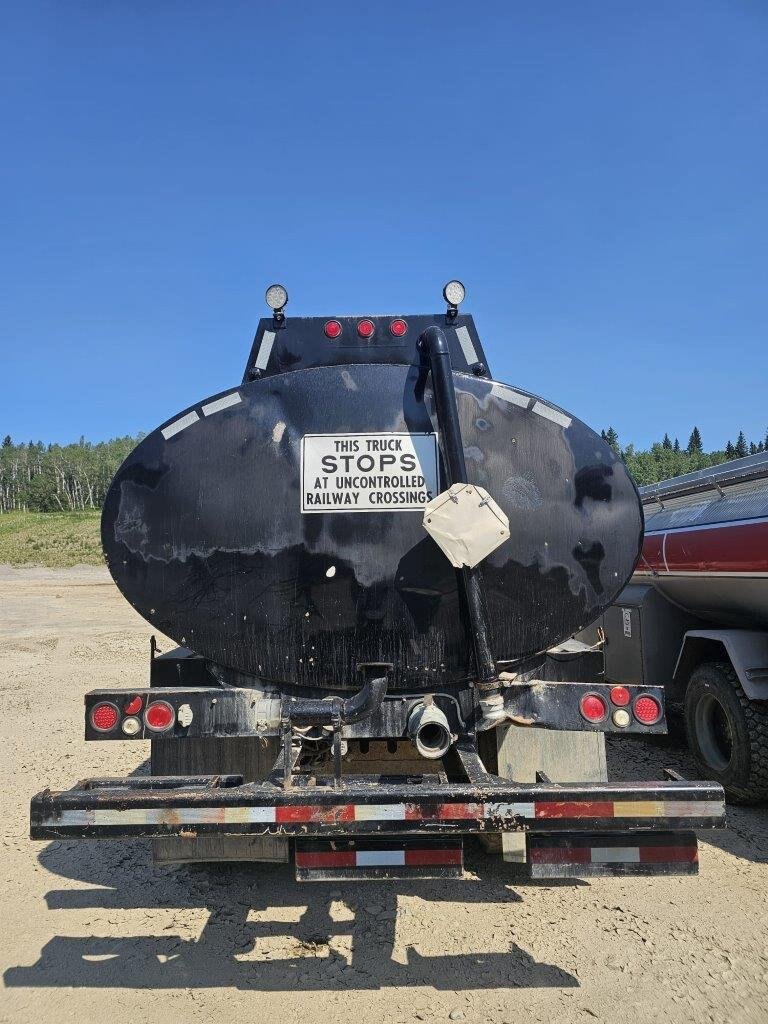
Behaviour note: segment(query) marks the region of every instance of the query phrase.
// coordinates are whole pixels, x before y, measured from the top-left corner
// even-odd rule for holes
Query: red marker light
[[[153,731],[164,731],[170,728],[174,724],[175,718],[175,711],[169,704],[163,701],[157,701],[149,704],[146,710],[144,718],[146,726]]]
[[[375,330],[375,326],[373,322],[367,318],[358,322],[357,329],[358,333],[362,338],[367,339],[373,335]]]
[[[610,692],[610,697],[613,704],[620,707],[626,707],[630,702],[631,696],[629,690],[623,686],[614,686]]]
[[[408,328],[407,322],[402,319],[395,319],[390,324],[390,331],[394,337],[400,337],[404,336]]]
[[[342,326],[337,320],[330,320],[325,325],[324,332],[329,339],[336,339],[342,334]]]
[[[132,716],[137,714],[140,712],[143,705],[143,700],[141,696],[136,696],[125,702],[123,706],[123,709],[126,715]]]
[[[580,710],[583,717],[588,721],[592,723],[596,723],[601,721],[607,716],[607,706],[603,698],[595,694],[588,694],[583,696],[580,702]]]
[[[91,723],[94,729],[101,732],[107,732],[111,731],[116,727],[120,716],[117,708],[113,703],[103,702],[94,706],[90,715]]]
[[[638,721],[645,725],[652,725],[657,723],[660,719],[662,715],[662,711],[661,706],[656,699],[647,695],[638,698],[635,702],[633,710]]]

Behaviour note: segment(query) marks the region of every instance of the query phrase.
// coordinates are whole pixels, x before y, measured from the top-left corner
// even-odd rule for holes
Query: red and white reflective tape
[[[338,850],[296,850],[295,857],[296,867],[305,869],[328,868],[354,868],[399,866],[404,867],[416,867],[440,865],[461,865],[463,861],[463,849],[459,848],[394,849]]]
[[[249,806],[64,809],[39,824],[65,826],[99,826],[229,824],[315,824],[328,825],[359,822],[405,821],[430,823],[468,821],[507,821],[511,819],[542,820],[689,818],[720,818],[724,813],[724,802],[716,800],[626,800],[503,802],[468,803],[444,802],[369,804]]]
[[[582,865],[587,864],[650,864],[695,863],[699,860],[696,843],[691,845],[607,846],[532,846],[529,852],[529,862],[536,864]]]

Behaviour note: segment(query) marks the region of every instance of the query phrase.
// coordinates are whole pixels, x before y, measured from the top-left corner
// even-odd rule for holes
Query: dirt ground
[[[582,1022],[767,1022],[768,1011],[768,808],[730,808],[728,831],[706,836],[701,843],[701,875],[694,879],[611,879],[543,884],[521,883],[504,863],[475,849],[468,851],[468,875],[464,881],[298,885],[287,864],[153,869],[147,843],[31,843],[27,837],[29,797],[43,787],[62,788],[87,775],[121,774],[135,769],[149,753],[144,743],[85,743],[82,737],[82,694],[97,686],[145,685],[150,627],[136,615],[100,569],[44,570],[0,568],[0,753],[3,778],[3,830],[0,1021],[197,1021],[351,1021]],[[623,740],[609,745],[612,778],[658,778],[664,765],[693,773],[686,751],[671,743]]]

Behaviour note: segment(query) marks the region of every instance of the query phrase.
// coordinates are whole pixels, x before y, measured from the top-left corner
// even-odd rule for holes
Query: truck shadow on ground
[[[49,911],[146,911],[148,929],[160,933],[113,937],[56,935],[44,946],[36,964],[9,968],[3,977],[7,987],[119,987],[151,989],[229,987],[267,991],[373,989],[389,986],[431,986],[438,990],[579,986],[576,977],[559,967],[537,961],[515,943],[497,937],[492,944],[509,946],[503,951],[423,955],[412,945],[396,944],[396,924],[406,920],[397,896],[417,896],[427,904],[446,901],[470,904],[482,915],[483,905],[521,903],[522,897],[509,886],[522,887],[512,867],[479,851],[472,851],[470,867],[478,878],[413,882],[296,883],[291,865],[223,865],[152,869],[147,845],[136,841],[120,845],[53,843],[39,856],[44,869],[90,883],[93,888],[52,890],[45,896]],[[196,938],[183,937],[193,930],[183,912],[203,908],[210,916]],[[423,928],[433,928],[434,914],[425,906]],[[445,948],[456,948],[456,936],[445,935]],[[406,911],[421,929],[421,911]]]

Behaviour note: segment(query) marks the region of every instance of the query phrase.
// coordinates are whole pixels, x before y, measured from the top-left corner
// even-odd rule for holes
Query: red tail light
[[[137,715],[141,710],[143,705],[143,701],[142,697],[138,695],[126,701],[123,705],[123,710],[126,715],[131,716]]]
[[[635,702],[633,708],[635,716],[640,723],[647,725],[652,725],[657,723],[660,719],[662,715],[662,711],[661,706],[656,699],[647,695],[639,697]]]
[[[390,324],[390,331],[394,337],[400,337],[404,336],[408,328],[407,322],[402,319],[395,319]]]
[[[107,702],[102,702],[94,706],[91,711],[90,716],[91,723],[94,729],[101,732],[108,732],[113,730],[117,726],[120,715],[117,707],[113,703]]]
[[[336,339],[341,335],[342,331],[341,324],[335,320],[330,320],[325,325],[324,332],[329,339]]]
[[[623,686],[613,686],[610,692],[610,697],[613,704],[619,707],[626,707],[630,702],[631,696],[629,690]]]
[[[602,721],[607,716],[607,705],[604,699],[600,696],[596,694],[585,694],[580,701],[580,710],[583,717],[588,721],[592,723],[596,723]]]
[[[358,333],[362,338],[367,339],[373,335],[375,330],[375,325],[370,319],[364,319],[359,322],[357,327]]]
[[[156,701],[149,704],[146,710],[144,718],[146,726],[153,731],[161,732],[169,729],[174,724],[175,718],[175,711],[169,704],[163,701]]]

